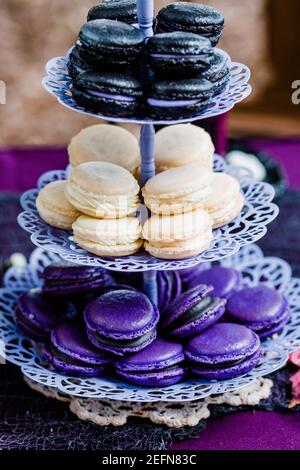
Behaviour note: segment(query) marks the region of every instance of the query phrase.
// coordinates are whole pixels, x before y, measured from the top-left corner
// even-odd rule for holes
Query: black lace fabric
[[[24,382],[21,373],[17,367],[8,364],[0,366],[0,449],[57,450],[75,449],[102,450],[165,450],[173,441],[182,440],[199,436],[209,422],[201,421],[198,426],[189,428],[171,429],[142,420],[131,418],[125,426],[118,428],[112,426],[100,427],[94,424],[81,421],[69,411],[67,404],[45,397],[29,388]],[[300,199],[300,192],[288,192],[280,203],[282,216],[272,224],[271,229],[261,245],[266,255],[280,256],[286,259],[292,266],[295,275],[300,276],[300,255],[296,248],[300,243],[299,217]],[[9,196],[0,198],[1,207],[0,216],[1,229],[0,236],[0,249],[2,259],[6,259],[12,252],[20,251],[28,255],[32,248],[28,240],[28,236],[16,227],[15,219],[20,209],[16,198]],[[260,403],[257,409],[270,411],[274,410],[291,413],[300,411],[300,405],[290,410],[288,407],[291,397],[289,378],[295,371],[294,366],[290,365],[284,369],[275,373],[270,377],[274,382],[271,396]],[[246,406],[236,407],[220,405],[210,405],[211,417],[215,417],[251,408]]]

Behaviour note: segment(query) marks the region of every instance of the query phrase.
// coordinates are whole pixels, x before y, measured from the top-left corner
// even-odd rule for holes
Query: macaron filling
[[[129,102],[135,102],[137,98],[128,96],[115,94],[111,93],[112,94],[96,91],[87,89],[86,92],[93,96],[102,98],[107,99],[120,101]]]
[[[189,309],[185,311],[182,315],[177,318],[168,325],[168,329],[172,330],[176,330],[190,323],[195,322],[198,320],[207,320],[212,314],[215,321],[222,316],[225,310],[220,309],[219,313],[217,317],[215,315],[214,309],[218,307],[225,307],[225,302],[221,299],[207,296],[195,305]]]
[[[197,104],[200,100],[199,99],[187,100],[167,100],[152,98],[147,98],[147,103],[151,106],[167,108],[172,108],[183,107]]]
[[[238,376],[243,375],[249,372],[258,365],[260,361],[263,356],[263,352],[260,347],[255,353],[242,359],[238,361],[229,361],[229,362],[210,365],[201,363],[193,364],[191,368],[192,372],[198,375],[207,379],[216,380],[221,380],[230,379]]]
[[[99,334],[100,333],[94,332],[93,335],[94,337],[97,342],[102,345],[111,346],[117,348],[133,348],[141,346],[151,338],[155,332],[155,329],[153,329],[141,336],[133,339],[122,339],[118,340],[109,338]]]
[[[182,53],[171,54],[157,53],[151,53],[151,57],[153,58],[166,59],[184,59],[188,60],[197,58],[199,59],[204,58],[208,57],[207,56],[208,51],[204,51],[201,53],[189,54],[185,54],[184,50]]]

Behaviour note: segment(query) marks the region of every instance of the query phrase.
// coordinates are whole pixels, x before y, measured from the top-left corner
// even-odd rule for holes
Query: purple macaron
[[[170,303],[174,301],[182,292],[182,282],[179,273],[176,271],[159,271],[157,274],[158,298],[158,302],[159,310],[162,311],[166,309]]]
[[[88,336],[91,342],[97,347],[102,350],[108,351],[121,356],[127,353],[133,353],[142,350],[152,342],[156,337],[156,328],[159,318],[158,308],[149,300],[147,296],[140,292],[127,290],[110,291],[89,304],[85,310],[84,315]]]
[[[175,271],[157,271],[158,306],[159,310],[162,311],[174,300],[181,294],[182,290],[182,283],[181,278],[179,272]],[[140,291],[143,291],[143,277],[142,273],[132,273],[114,273],[114,278],[119,282],[127,284]]]
[[[183,293],[173,302],[169,306],[162,314],[161,321],[161,327],[165,333],[173,337],[183,338],[193,336],[209,327],[220,319],[223,315],[225,311],[226,300],[211,295],[213,287],[205,285],[200,285]]]
[[[46,295],[39,288],[35,288],[21,295],[15,307],[15,320],[22,330],[32,338],[38,341],[43,341],[48,338],[52,330],[62,323],[69,319],[74,317],[76,312],[74,306],[64,299],[57,299]]]
[[[49,363],[56,369],[64,373],[84,377],[92,377],[102,375],[110,361],[109,356],[93,346],[88,340],[84,323],[73,322],[69,322],[61,325],[51,332],[51,341],[44,347],[43,352]]]
[[[226,315],[230,320],[244,325],[256,332],[262,340],[280,331],[288,321],[290,317],[290,312],[287,300],[281,293],[264,285],[259,285],[261,286],[245,288],[234,294],[229,300],[227,304]]]
[[[197,336],[190,339],[185,349],[185,353],[187,357],[191,362],[190,367],[193,373],[207,379],[213,379],[217,380],[230,379],[247,373],[253,369],[260,361],[263,354],[260,343],[259,337],[256,333],[242,325],[227,323],[217,323],[207,330]]]
[[[151,387],[162,387],[172,385],[181,381],[185,373],[185,369],[183,365],[184,358],[183,347],[181,344],[158,338],[143,350],[120,360],[115,363],[116,371],[117,375],[129,382],[142,386]]]
[[[189,281],[190,288],[194,287],[200,284],[212,285],[213,289],[212,294],[215,296],[227,299],[234,293],[242,288],[242,283],[243,279],[240,272],[231,268],[224,267],[220,266],[214,266],[212,267],[201,271]]]
[[[197,277],[199,273],[200,273],[204,270],[209,269],[210,265],[211,264],[205,263],[201,263],[197,265],[190,268],[187,268],[179,271],[179,272],[184,290],[188,290],[193,287],[195,286],[195,284],[191,285]]]
[[[91,292],[112,282],[112,279],[109,273],[104,269],[91,266],[81,266],[65,261],[61,261],[47,266],[41,275],[44,281],[43,291],[50,295],[61,296],[80,295]]]

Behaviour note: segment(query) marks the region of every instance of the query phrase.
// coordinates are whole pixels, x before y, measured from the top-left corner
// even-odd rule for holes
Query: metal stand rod
[[[144,292],[153,303],[155,305],[159,304],[158,303],[158,299],[157,278],[157,272],[155,271],[147,271],[143,273],[143,290]]]
[[[151,37],[153,34],[153,19],[154,5],[154,1],[152,0],[137,0],[137,14],[138,18],[139,28],[143,33],[146,38]]]
[[[155,130],[153,124],[145,124],[141,127],[140,142],[141,164],[141,173],[140,182],[142,188],[150,178],[155,175]],[[153,35],[153,18],[154,4],[153,0],[137,0],[137,13],[139,25],[139,28],[143,33],[146,39]],[[156,271],[149,271],[143,273],[143,291],[156,306],[158,302],[157,281]]]
[[[141,171],[140,182],[142,188],[149,179],[155,175],[155,130],[153,124],[145,124],[141,126],[140,141],[141,165]]]

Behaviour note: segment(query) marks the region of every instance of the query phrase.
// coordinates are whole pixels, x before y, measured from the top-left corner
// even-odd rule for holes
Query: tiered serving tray
[[[248,247],[244,247],[234,256],[221,261],[222,265],[234,267],[243,273],[245,286],[253,286],[260,282],[277,289],[286,295],[292,313],[290,321],[279,335],[263,342],[265,354],[260,364],[248,374],[234,379],[221,381],[213,381],[198,379],[191,379],[169,387],[159,388],[144,388],[133,386],[112,377],[87,378],[80,378],[63,375],[49,368],[31,341],[22,334],[14,322],[13,317],[14,306],[20,294],[30,288],[40,286],[42,282],[38,274],[49,264],[59,259],[58,255],[38,249],[34,251],[26,268],[22,271],[12,267],[6,274],[4,280],[4,288],[0,290],[0,309],[2,313],[0,321],[0,343],[2,347],[1,355],[5,355],[7,360],[20,367],[25,376],[38,383],[55,388],[68,395],[90,398],[104,398],[113,400],[154,402],[159,401],[191,401],[200,399],[213,394],[217,394],[235,390],[250,384],[255,378],[267,375],[284,366],[288,359],[288,354],[300,348],[300,279],[292,278],[290,266],[280,258],[264,257],[261,251],[255,244]]]
[[[31,234],[31,240],[38,248],[34,251],[26,268],[21,271],[10,269],[5,276],[5,287],[0,290],[0,345],[2,339],[2,355],[6,355],[7,360],[19,366],[25,376],[38,383],[55,388],[66,394],[73,396],[103,398],[126,401],[190,401],[200,399],[212,394],[219,394],[246,386],[258,377],[269,374],[285,364],[289,353],[300,347],[300,279],[291,278],[291,271],[287,263],[277,258],[264,258],[259,248],[252,244],[265,235],[267,225],[278,215],[278,207],[272,203],[274,192],[270,185],[254,181],[253,176],[245,169],[228,166],[222,158],[216,155],[214,161],[214,171],[224,171],[238,178],[245,197],[245,205],[239,217],[231,223],[215,231],[213,245],[204,253],[192,259],[168,261],[157,259],[143,252],[125,258],[101,258],[86,252],[74,243],[72,233],[52,228],[40,219],[37,212],[35,202],[39,189],[51,181],[67,178],[69,169],[48,172],[39,179],[38,188],[26,192],[20,200],[24,211],[18,218],[20,225]],[[61,258],[82,265],[90,265],[117,271],[144,271],[145,291],[153,301],[157,301],[156,281],[155,274],[157,270],[171,270],[188,268],[203,262],[217,261],[227,266],[233,266],[243,272],[245,285],[255,285],[262,281],[286,294],[292,313],[290,322],[276,338],[269,339],[263,343],[265,354],[260,364],[248,374],[231,380],[215,381],[191,379],[170,387],[152,389],[136,387],[110,377],[82,379],[63,375],[51,369],[44,361],[31,341],[19,331],[13,320],[13,309],[19,295],[30,288],[41,285],[39,274],[48,264]],[[53,58],[46,66],[47,75],[42,82],[46,90],[54,95],[62,105],[72,110],[110,121],[142,123],[140,144],[141,154],[141,181],[143,185],[155,172],[154,147],[154,124],[170,124],[194,121],[223,114],[250,94],[251,88],[249,84],[250,72],[245,65],[229,61],[231,76],[229,87],[215,99],[209,108],[197,116],[179,121],[155,121],[138,116],[122,119],[93,114],[76,104],[72,98],[70,78],[67,69],[68,54],[64,57]],[[139,26],[146,38],[152,35],[153,13],[153,0],[137,0]]]

